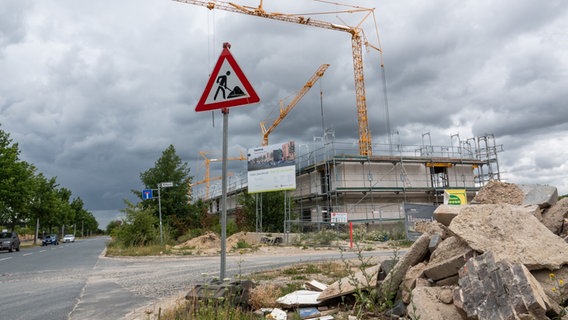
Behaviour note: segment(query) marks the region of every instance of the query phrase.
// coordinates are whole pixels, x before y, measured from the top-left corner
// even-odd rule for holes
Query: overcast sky
[[[19,144],[22,159],[33,164],[48,177],[56,176],[59,183],[84,200],[87,211],[121,210],[125,199],[133,199],[130,189],[142,190],[139,174],[150,168],[171,143],[191,168],[196,181],[203,179],[204,169],[199,151],[210,151],[210,157],[222,156],[222,119],[220,111],[196,113],[194,109],[225,42],[231,42],[231,52],[260,97],[260,104],[232,108],[229,115],[229,156],[238,156],[240,151],[261,145],[259,121],[276,117],[279,100],[296,93],[322,63],[330,63],[328,71],[270,136],[271,144],[294,140],[299,144],[309,144],[322,133],[322,107],[324,127],[334,129],[337,141],[356,142],[358,138],[350,34],[199,7],[168,0],[41,0],[1,0],[0,5],[0,126]],[[560,195],[568,191],[568,1],[511,0],[447,1],[355,0],[350,3],[375,9],[386,72],[389,119],[393,142],[419,146],[428,132],[434,145],[450,145],[453,134],[465,139],[492,133],[504,151],[498,155],[503,178],[508,182],[548,184],[558,187]],[[375,49],[363,50],[369,124],[374,144],[388,143],[379,54]],[[301,0],[264,0],[265,11],[292,13],[340,10],[340,6]],[[313,17],[339,24],[357,25],[363,17],[354,13]],[[372,15],[362,25],[369,42],[377,46],[377,38]],[[220,174],[221,163],[212,164],[212,176]],[[232,161],[229,170],[236,171],[245,168]],[[242,0],[235,3],[256,6],[258,1]]]

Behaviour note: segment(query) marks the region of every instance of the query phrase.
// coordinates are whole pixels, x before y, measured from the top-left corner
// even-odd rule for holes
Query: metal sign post
[[[228,131],[228,120],[229,108],[249,104],[258,103],[260,99],[230,52],[230,43],[224,43],[222,52],[216,64],[203,93],[195,109],[196,112],[221,109],[223,116],[223,139],[222,172],[222,205],[221,228],[221,251],[220,274],[220,280],[225,279],[226,267],[226,233],[227,211],[227,175]]]
[[[226,265],[226,239],[227,207],[227,172],[228,134],[228,119],[229,109],[227,108],[222,109],[223,119],[223,134],[222,167],[222,205],[221,228],[221,255],[220,276],[220,280],[223,280],[225,277]]]
[[[163,247],[163,227],[162,220],[161,203],[161,199],[160,188],[163,187],[161,188],[173,187],[173,182],[163,182],[158,184],[158,190],[157,188],[158,193],[159,209],[159,220],[160,238],[160,242]]]

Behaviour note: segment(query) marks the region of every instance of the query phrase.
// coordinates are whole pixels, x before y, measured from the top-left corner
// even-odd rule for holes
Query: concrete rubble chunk
[[[567,216],[568,218],[568,197],[560,199],[556,204],[544,211],[542,215],[542,223],[552,232],[556,234],[561,234],[564,226],[568,227],[566,226],[564,221]]]
[[[418,264],[409,268],[404,277],[403,281],[401,285],[402,293],[402,300],[405,304],[409,304],[411,300],[412,295],[411,294],[412,290],[417,286],[417,280],[423,276],[423,271],[426,267],[426,263],[422,262]],[[421,282],[421,284],[427,283],[429,282]]]
[[[451,222],[451,220],[457,216],[463,206],[459,205],[448,205],[442,204],[437,207],[434,211],[433,215],[435,220],[445,226],[449,226]]]
[[[463,241],[457,237],[451,236],[442,242],[435,251],[431,254],[428,266],[423,270],[426,277],[432,280],[437,281],[455,276],[457,275],[459,270],[465,263],[468,260],[475,255],[475,252]]]
[[[456,256],[461,255],[465,253],[471,249],[466,242],[455,236],[451,236],[442,242],[435,251],[431,254],[430,258],[429,263],[438,263]]]
[[[459,287],[454,290],[454,305],[464,311],[469,319],[490,320],[547,319],[546,314],[550,306],[550,302],[542,287],[525,266],[518,263],[513,264],[505,260],[496,261],[497,257],[490,251],[468,261],[459,272]]]
[[[438,246],[442,241],[442,239],[440,235],[438,234],[436,234],[431,237],[429,245],[429,252],[432,253]]]
[[[546,208],[550,207],[556,203],[558,199],[558,192],[556,187],[547,185],[529,184],[520,184],[519,187],[524,193],[523,205],[537,205],[541,208]]]
[[[546,269],[555,270],[568,263],[568,244],[561,238],[554,234],[534,217],[534,211],[539,210],[537,206],[526,207],[501,204],[495,205],[474,205],[463,208],[458,216],[452,220],[449,230],[464,241],[474,250],[480,253],[491,251],[495,254],[497,260],[507,260],[513,263],[521,263],[531,270]]]
[[[324,290],[329,286],[316,280],[313,279],[308,282],[307,282],[303,285],[307,288],[306,289],[313,291],[320,291],[320,292]]]
[[[408,314],[412,319],[431,320],[455,320],[466,319],[455,305],[446,303],[440,300],[439,296],[446,296],[448,294],[444,292],[449,290],[448,288],[438,287],[417,287],[412,292],[412,301],[407,309]]]
[[[313,306],[319,304],[318,298],[322,292],[306,290],[298,290],[277,298],[276,302],[282,305],[287,307],[296,306]]]
[[[457,275],[461,267],[471,258],[476,254],[472,249],[468,249],[468,250],[462,253],[443,261],[434,264],[430,263],[424,270],[425,276],[432,280],[436,281],[448,278]]]
[[[501,204],[522,205],[524,201],[525,195],[524,191],[519,186],[515,184],[503,182],[496,180],[490,180],[486,185],[482,187],[471,202],[471,204]]]
[[[380,264],[366,269],[345,277],[337,281],[330,285],[324,290],[320,294],[317,299],[319,301],[325,301],[334,298],[353,293],[359,288],[375,287],[377,283],[378,274],[381,268]]]
[[[412,245],[407,252],[396,264],[393,268],[387,275],[384,280],[379,283],[378,288],[379,295],[395,295],[398,291],[400,285],[409,268],[423,261],[429,252],[428,248],[430,241],[430,235],[426,234],[422,234]]]

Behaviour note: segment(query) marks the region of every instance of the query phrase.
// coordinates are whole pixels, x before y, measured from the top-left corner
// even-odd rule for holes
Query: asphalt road
[[[201,283],[219,275],[220,260],[219,256],[207,257],[199,257],[195,256],[112,258],[101,256],[108,238],[101,237],[90,239],[80,239],[73,243],[56,246],[24,248],[19,252],[0,252],[0,319],[45,320],[58,320],[63,319],[76,320],[95,319],[99,320],[134,319],[144,319],[143,315],[146,309],[156,302],[169,297],[182,296],[196,284]],[[315,254],[255,255],[227,255],[226,277],[308,261],[340,259],[340,253],[335,251],[323,251]],[[392,252],[365,252],[366,255],[387,256]],[[355,254],[346,254],[345,258],[352,258]]]
[[[0,319],[67,319],[77,302],[85,286],[86,281],[93,270],[105,245],[105,239],[101,238],[78,240],[74,243],[70,243],[43,247],[22,247],[20,251],[10,253],[6,251],[0,251]]]

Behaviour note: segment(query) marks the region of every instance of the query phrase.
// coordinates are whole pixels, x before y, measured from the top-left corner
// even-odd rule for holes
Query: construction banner
[[[467,203],[467,197],[466,190],[464,189],[445,189],[444,192],[444,204],[451,205],[466,205]]]

